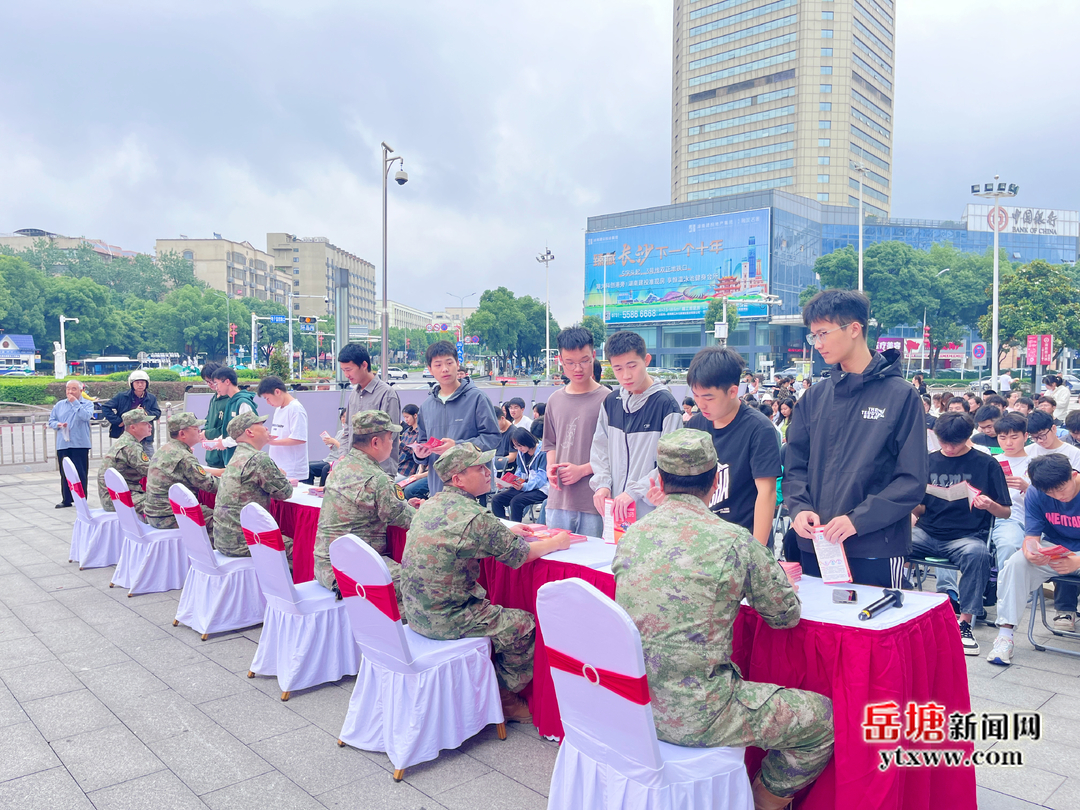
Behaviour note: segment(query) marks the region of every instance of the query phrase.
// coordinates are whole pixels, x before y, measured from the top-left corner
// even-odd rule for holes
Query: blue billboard
[[[585,315],[603,316],[606,308],[607,323],[628,324],[649,321],[690,321],[703,319],[710,302],[718,298],[749,298],[767,295],[769,282],[770,209],[748,211],[588,233],[586,237],[585,278]],[[740,318],[766,318],[766,305],[747,303],[738,306]]]

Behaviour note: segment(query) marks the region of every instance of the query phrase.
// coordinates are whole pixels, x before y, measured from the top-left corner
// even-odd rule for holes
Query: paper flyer
[[[604,521],[603,540],[609,544],[617,544],[629,526],[636,521],[636,504],[629,504],[627,520],[617,524],[614,518],[614,499],[607,498],[604,504]]]
[[[823,529],[815,529],[813,537],[813,544],[823,582],[827,584],[851,583],[852,579],[845,552],[842,543],[833,543],[825,539]]]

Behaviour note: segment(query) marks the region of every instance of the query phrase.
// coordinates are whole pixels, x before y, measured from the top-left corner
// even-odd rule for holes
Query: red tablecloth
[[[314,579],[314,565],[313,554],[318,524],[319,512],[317,508],[275,499],[271,501],[270,513],[278,524],[282,534],[293,539],[293,582],[299,584]],[[199,491],[197,497],[200,502],[213,508],[216,502],[216,494]]]

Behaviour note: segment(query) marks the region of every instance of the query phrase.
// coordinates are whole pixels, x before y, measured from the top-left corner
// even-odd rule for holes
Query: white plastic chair
[[[154,593],[180,589],[183,585],[189,567],[188,558],[183,548],[179,529],[152,529],[139,520],[131,501],[129,488],[120,473],[111,468],[105,471],[105,481],[112,498],[124,539],[123,546],[110,587],[118,586],[129,589],[128,597],[141,593]]]
[[[202,510],[195,495],[182,484],[173,484],[169,490],[170,505],[177,521],[183,545],[190,563],[173,626],[183,623],[200,633],[202,640],[206,640],[210,633],[226,632],[260,624],[267,604],[260,588],[254,561],[247,557],[228,557],[213,549],[206,528]]]
[[[440,750],[456,748],[491,723],[496,723],[499,739],[507,739],[499,689],[491,659],[490,641],[487,637],[437,641],[415,633],[401,622],[391,577],[383,559],[370,545],[349,533],[331,543],[330,556],[351,622],[354,639],[364,655],[338,742],[364,750],[385,752],[394,766],[394,779],[400,782],[407,767],[438,758]]]
[[[255,674],[276,676],[282,692],[281,701],[288,700],[292,691],[339,680],[346,675],[355,675],[359,667],[359,652],[353,639],[345,604],[316,580],[293,584],[279,527],[269,513],[257,504],[249,504],[241,510],[241,524],[266,602],[261,637],[247,677],[254,678]]]
[[[62,468],[76,507],[76,517],[69,553],[69,562],[79,561],[80,569],[106,567],[116,564],[121,554],[123,539],[116,514],[100,509],[91,510],[88,506],[82,483],[71,460],[65,457],[62,461]]]
[[[537,593],[537,616],[547,650],[565,734],[552,775],[548,807],[563,810],[630,808],[645,810],[673,810],[678,807],[699,810],[753,809],[752,789],[744,764],[744,748],[686,748],[658,741],[649,697],[639,632],[628,614],[612,600],[581,579],[575,578],[544,584]],[[622,684],[643,703],[615,693]],[[574,673],[558,668],[560,662]]]

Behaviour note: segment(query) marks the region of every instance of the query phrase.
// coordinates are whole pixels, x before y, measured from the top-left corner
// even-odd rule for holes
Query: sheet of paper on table
[[[317,509],[321,508],[324,499],[319,495],[309,492],[310,486],[305,484],[298,484],[293,489],[293,495],[286,501],[301,505],[313,507]]]
[[[549,561],[580,565],[593,569],[611,573],[611,566],[616,550],[616,546],[606,543],[601,537],[586,536],[585,542],[572,544],[569,549],[552,552],[535,562],[539,565]],[[518,524],[506,519],[501,519],[502,523],[509,528]]]

